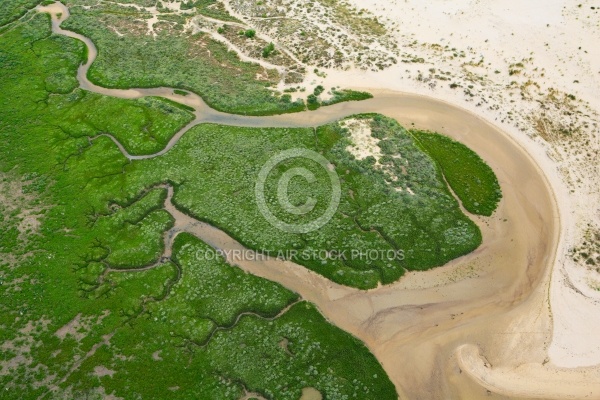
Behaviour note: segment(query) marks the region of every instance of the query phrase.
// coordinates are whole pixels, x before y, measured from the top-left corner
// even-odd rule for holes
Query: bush
[[[275,51],[275,47],[273,43],[271,42],[264,48],[262,52],[262,56],[263,58],[267,58],[270,55]]]
[[[307,106],[309,110],[315,110],[319,108],[320,107],[320,103],[317,97],[313,94],[309,94],[307,97]]]

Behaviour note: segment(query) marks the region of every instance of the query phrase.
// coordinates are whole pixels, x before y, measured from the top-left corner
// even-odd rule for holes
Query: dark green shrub
[[[271,42],[263,49],[262,54],[263,58],[267,58],[270,55],[275,51],[275,47],[273,43]]]

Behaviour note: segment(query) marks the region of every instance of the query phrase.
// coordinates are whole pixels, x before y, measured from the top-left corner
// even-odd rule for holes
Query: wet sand
[[[367,101],[343,103],[310,112],[267,117],[247,117],[226,114],[210,109],[198,95],[178,96],[169,88],[116,90],[97,87],[87,80],[87,72],[96,55],[95,48],[88,38],[60,29],[59,25],[68,15],[65,8],[55,4],[39,10],[63,14],[60,20],[53,18],[53,31],[83,40],[90,49],[88,62],[80,68],[78,77],[83,89],[118,97],[163,96],[195,108],[196,119],[174,137],[166,148],[155,155],[132,157],[116,142],[123,153],[131,159],[156,157],[166,153],[189,128],[199,123],[209,122],[241,126],[279,127],[316,126],[356,113],[377,112],[396,119],[405,126],[432,130],[446,134],[464,143],[479,154],[494,169],[505,195],[493,217],[475,219],[483,234],[483,243],[476,251],[433,270],[408,274],[397,283],[367,291],[362,291],[338,285],[294,263],[272,260],[260,262],[229,260],[250,273],[281,283],[315,304],[331,322],[363,340],[382,364],[397,388],[402,399],[478,398],[489,395],[493,398],[558,398],[583,397],[584,393],[600,396],[598,370],[592,368],[578,371],[554,368],[547,360],[547,348],[551,339],[552,320],[548,297],[551,272],[559,240],[560,226],[555,197],[543,173],[524,149],[503,132],[470,112],[439,100],[411,94],[373,90],[375,97]],[[221,250],[244,249],[241,245],[216,228],[192,219],[172,206],[170,198],[166,208],[176,219],[176,225]]]

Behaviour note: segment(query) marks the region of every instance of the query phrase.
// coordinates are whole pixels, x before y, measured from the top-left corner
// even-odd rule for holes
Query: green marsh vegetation
[[[173,90],[174,94],[185,96],[187,96],[189,93],[186,91],[178,89],[175,89]]]
[[[373,97],[370,93],[366,92],[356,91],[348,89],[336,89],[332,91],[332,97],[329,99],[322,102],[323,106],[331,105],[347,101],[359,101],[369,99]]]
[[[216,0],[190,0],[182,2],[181,7],[182,10],[188,10],[194,8],[198,11],[197,12],[205,16],[224,21],[235,22],[241,22],[236,18],[230,15],[221,2]]]
[[[109,133],[117,139],[130,154],[138,155],[155,153],[163,149],[173,134],[193,120],[194,115],[183,106],[162,98],[144,98],[136,100],[126,100],[98,95],[94,93],[76,89],[71,94],[68,99],[56,99],[56,107],[63,107],[62,100],[68,108],[64,120],[59,122],[60,128],[66,133],[73,136],[87,136],[92,137],[100,133]],[[121,115],[120,119],[105,118],[109,115]],[[89,110],[96,110],[92,114]]]
[[[205,124],[194,127],[164,156],[131,164],[128,168],[127,196],[131,197],[146,187],[165,180],[173,183],[177,188],[173,202],[180,208],[196,218],[210,223],[225,231],[250,248],[275,254],[292,250],[312,254],[327,250],[350,253],[353,249],[405,252],[402,260],[323,260],[298,254],[293,260],[339,283],[365,289],[396,281],[408,270],[423,270],[438,266],[474,250],[481,242],[481,233],[475,224],[463,214],[444,181],[441,169],[417,144],[410,133],[394,121],[378,115],[359,117],[369,121],[373,137],[377,138],[382,154],[377,169],[373,157],[358,160],[346,150],[350,144],[349,133],[337,123],[315,129],[243,128]],[[254,197],[254,184],[261,168],[270,157],[290,148],[305,148],[322,153],[332,162],[341,181],[342,196],[339,208],[331,221],[317,231],[306,234],[285,233],[274,228],[262,217]],[[329,179],[323,171],[314,171],[318,184],[309,187],[303,184],[291,185],[288,194],[294,204],[304,204],[307,192],[317,201],[314,210],[304,216],[289,215],[277,203],[277,183],[285,171],[298,166],[313,170],[315,166],[305,160],[292,160],[281,165],[266,181],[266,199],[274,214],[287,223],[297,223],[317,217],[325,211],[332,193]]]
[[[453,173],[450,152],[427,142],[428,138],[470,158],[471,150],[408,131],[394,121],[376,114],[352,117],[367,124],[381,154],[360,159],[348,151],[353,133],[338,122],[313,129],[238,128],[204,124],[191,129],[165,156],[130,163],[104,133],[111,133],[133,154],[152,153],[163,147],[172,135],[193,117],[185,108],[164,99],[121,100],[97,95],[77,88],[76,72],[86,53],[81,42],[51,34],[48,15],[37,15],[0,35],[0,58],[3,68],[0,90],[0,177],[16,182],[15,196],[28,195],[19,208],[0,207],[0,339],[4,344],[0,364],[10,372],[0,376],[0,386],[13,397],[36,398],[57,385],[56,397],[85,397],[105,393],[128,398],[240,398],[245,389],[271,398],[298,399],[303,387],[315,387],[327,398],[362,396],[380,399],[397,398],[396,391],[379,364],[359,341],[326,322],[314,307],[279,285],[248,274],[222,261],[200,257],[211,249],[189,234],[177,235],[171,258],[164,258],[164,235],[173,225],[173,219],[163,208],[167,183],[175,188],[174,204],[189,214],[220,227],[252,249],[272,251],[403,251],[402,259],[358,259],[326,260],[296,256],[292,259],[334,281],[362,289],[396,281],[406,271],[432,268],[473,250],[482,242],[478,227],[463,214],[444,181],[444,175],[458,197],[476,195],[474,181]],[[281,233],[264,220],[254,201],[254,181],[263,164],[273,155],[293,147],[318,151],[330,161],[341,181],[342,201],[332,220],[318,231],[305,234]],[[326,173],[316,171],[316,186],[295,181],[288,193],[293,204],[303,204],[308,190],[318,202],[307,218],[322,214],[332,192]],[[267,197],[275,215],[291,224],[302,218],[277,209],[276,186],[286,169],[293,167],[315,168],[308,160],[290,160],[276,168],[266,181]],[[471,159],[459,171],[480,180],[481,160]],[[24,215],[39,214],[40,225],[23,229]],[[477,203],[491,205],[483,195]]]
[[[430,132],[418,131],[410,131],[421,147],[434,159],[441,169],[449,185],[460,200],[465,209],[474,214],[491,216],[502,197],[500,185],[492,169],[474,152],[464,145],[445,136]]]
[[[147,20],[153,16],[149,13],[123,4],[106,3],[85,9],[79,5],[93,5],[83,0],[71,0],[67,5],[71,7],[71,16],[62,24],[63,28],[80,33],[92,39],[98,50],[98,56],[89,71],[88,78],[94,83],[104,87],[119,88],[169,86],[189,90],[198,94],[212,107],[218,110],[237,114],[256,115],[267,115],[296,112],[345,101],[363,100],[372,97],[369,93],[346,90],[336,90],[330,99],[322,101],[316,95],[309,98],[307,106],[301,98],[292,102],[290,98],[274,90],[281,77],[277,70],[265,68],[257,64],[241,61],[235,52],[227,50],[227,46],[211,38],[209,34],[184,32],[183,27],[193,14],[176,15],[163,8],[152,33],[148,31]],[[270,62],[288,69],[283,78],[286,83],[301,83],[304,78],[304,67],[298,64],[284,52],[277,50],[275,44],[258,38],[254,29],[237,30],[231,25],[223,25],[216,30],[235,45],[243,49],[248,55],[257,59],[268,58]],[[214,2],[205,2],[207,9],[218,10]],[[138,5],[149,6],[143,0]]]
[[[315,387],[327,398],[362,396],[384,399],[397,399],[396,390],[381,367],[362,343],[326,322],[314,307],[279,285],[245,273],[219,260],[207,260],[197,256],[210,249],[198,239],[183,233],[176,237],[172,258],[163,260],[163,235],[172,225],[172,217],[161,208],[167,193],[160,183],[171,182],[180,198],[196,190],[187,180],[193,175],[177,174],[177,166],[157,162],[128,162],[109,138],[102,136],[88,140],[105,131],[119,137],[133,153],[152,151],[190,119],[189,113],[162,99],[127,100],[111,99],[78,90],[74,75],[85,56],[83,45],[74,39],[51,35],[48,15],[39,15],[0,36],[0,57],[4,71],[0,83],[0,175],[19,183],[17,191],[28,196],[21,209],[0,210],[0,316],[1,368],[9,373],[0,375],[3,396],[14,398],[39,398],[53,386],[57,389],[48,398],[100,397],[107,394],[128,398],[240,398],[246,388],[270,398],[297,399],[305,386]],[[197,129],[187,145],[178,146],[186,161],[195,164],[205,158],[217,168],[223,160],[190,147],[204,131]],[[41,214],[39,227],[25,237],[18,230],[26,207]],[[234,134],[255,135],[261,130],[232,130]],[[238,137],[238,151],[243,151],[244,137]],[[193,173],[197,178],[204,172],[198,167]],[[285,146],[285,136],[276,146]],[[289,143],[303,139],[295,136]],[[235,159],[234,151],[226,156]]]
[[[13,22],[22,17],[26,14],[36,6],[41,3],[41,0],[4,0],[2,3],[2,7],[0,7],[0,33],[6,29],[11,22]]]
[[[348,101],[357,101],[366,100],[372,98],[372,94],[366,92],[356,91],[348,89],[331,89],[331,98],[324,100],[320,100],[320,95],[324,92],[324,88],[319,85],[314,89],[312,93],[307,96],[307,110],[316,110],[322,106],[326,106]]]
[[[110,5],[104,5],[88,10],[78,7],[71,7],[71,16],[62,24],[63,28],[77,32],[92,39],[98,50],[98,56],[89,71],[88,78],[97,85],[114,88],[149,87],[167,86],[190,90],[200,95],[214,109],[238,114],[263,115],[302,111],[306,108],[302,101],[293,102],[274,94],[272,86],[278,82],[280,76],[276,70],[267,70],[259,65],[241,61],[235,53],[227,50],[226,46],[201,33],[193,35],[185,34],[168,26],[155,32],[157,36],[147,35],[147,23],[142,18],[151,18],[142,11]],[[112,27],[124,36],[119,36]]]

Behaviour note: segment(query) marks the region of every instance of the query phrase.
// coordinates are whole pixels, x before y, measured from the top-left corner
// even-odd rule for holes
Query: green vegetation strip
[[[331,105],[347,101],[359,101],[368,99],[373,98],[373,95],[367,92],[356,91],[347,89],[342,90],[333,90],[333,96],[329,99],[322,102],[323,106]]]
[[[320,101],[318,96],[325,90],[322,86],[317,86],[312,94],[307,95],[307,106],[308,110],[316,110],[322,106],[326,106],[348,101],[359,101],[373,98],[373,95],[367,92],[354,91],[349,89],[341,90],[332,90],[332,96],[326,100]]]
[[[448,183],[467,211],[477,215],[491,216],[498,204],[502,196],[501,189],[496,176],[491,168],[474,152],[466,146],[447,137],[436,133],[421,131],[410,131],[421,147],[433,158],[440,167]]]

